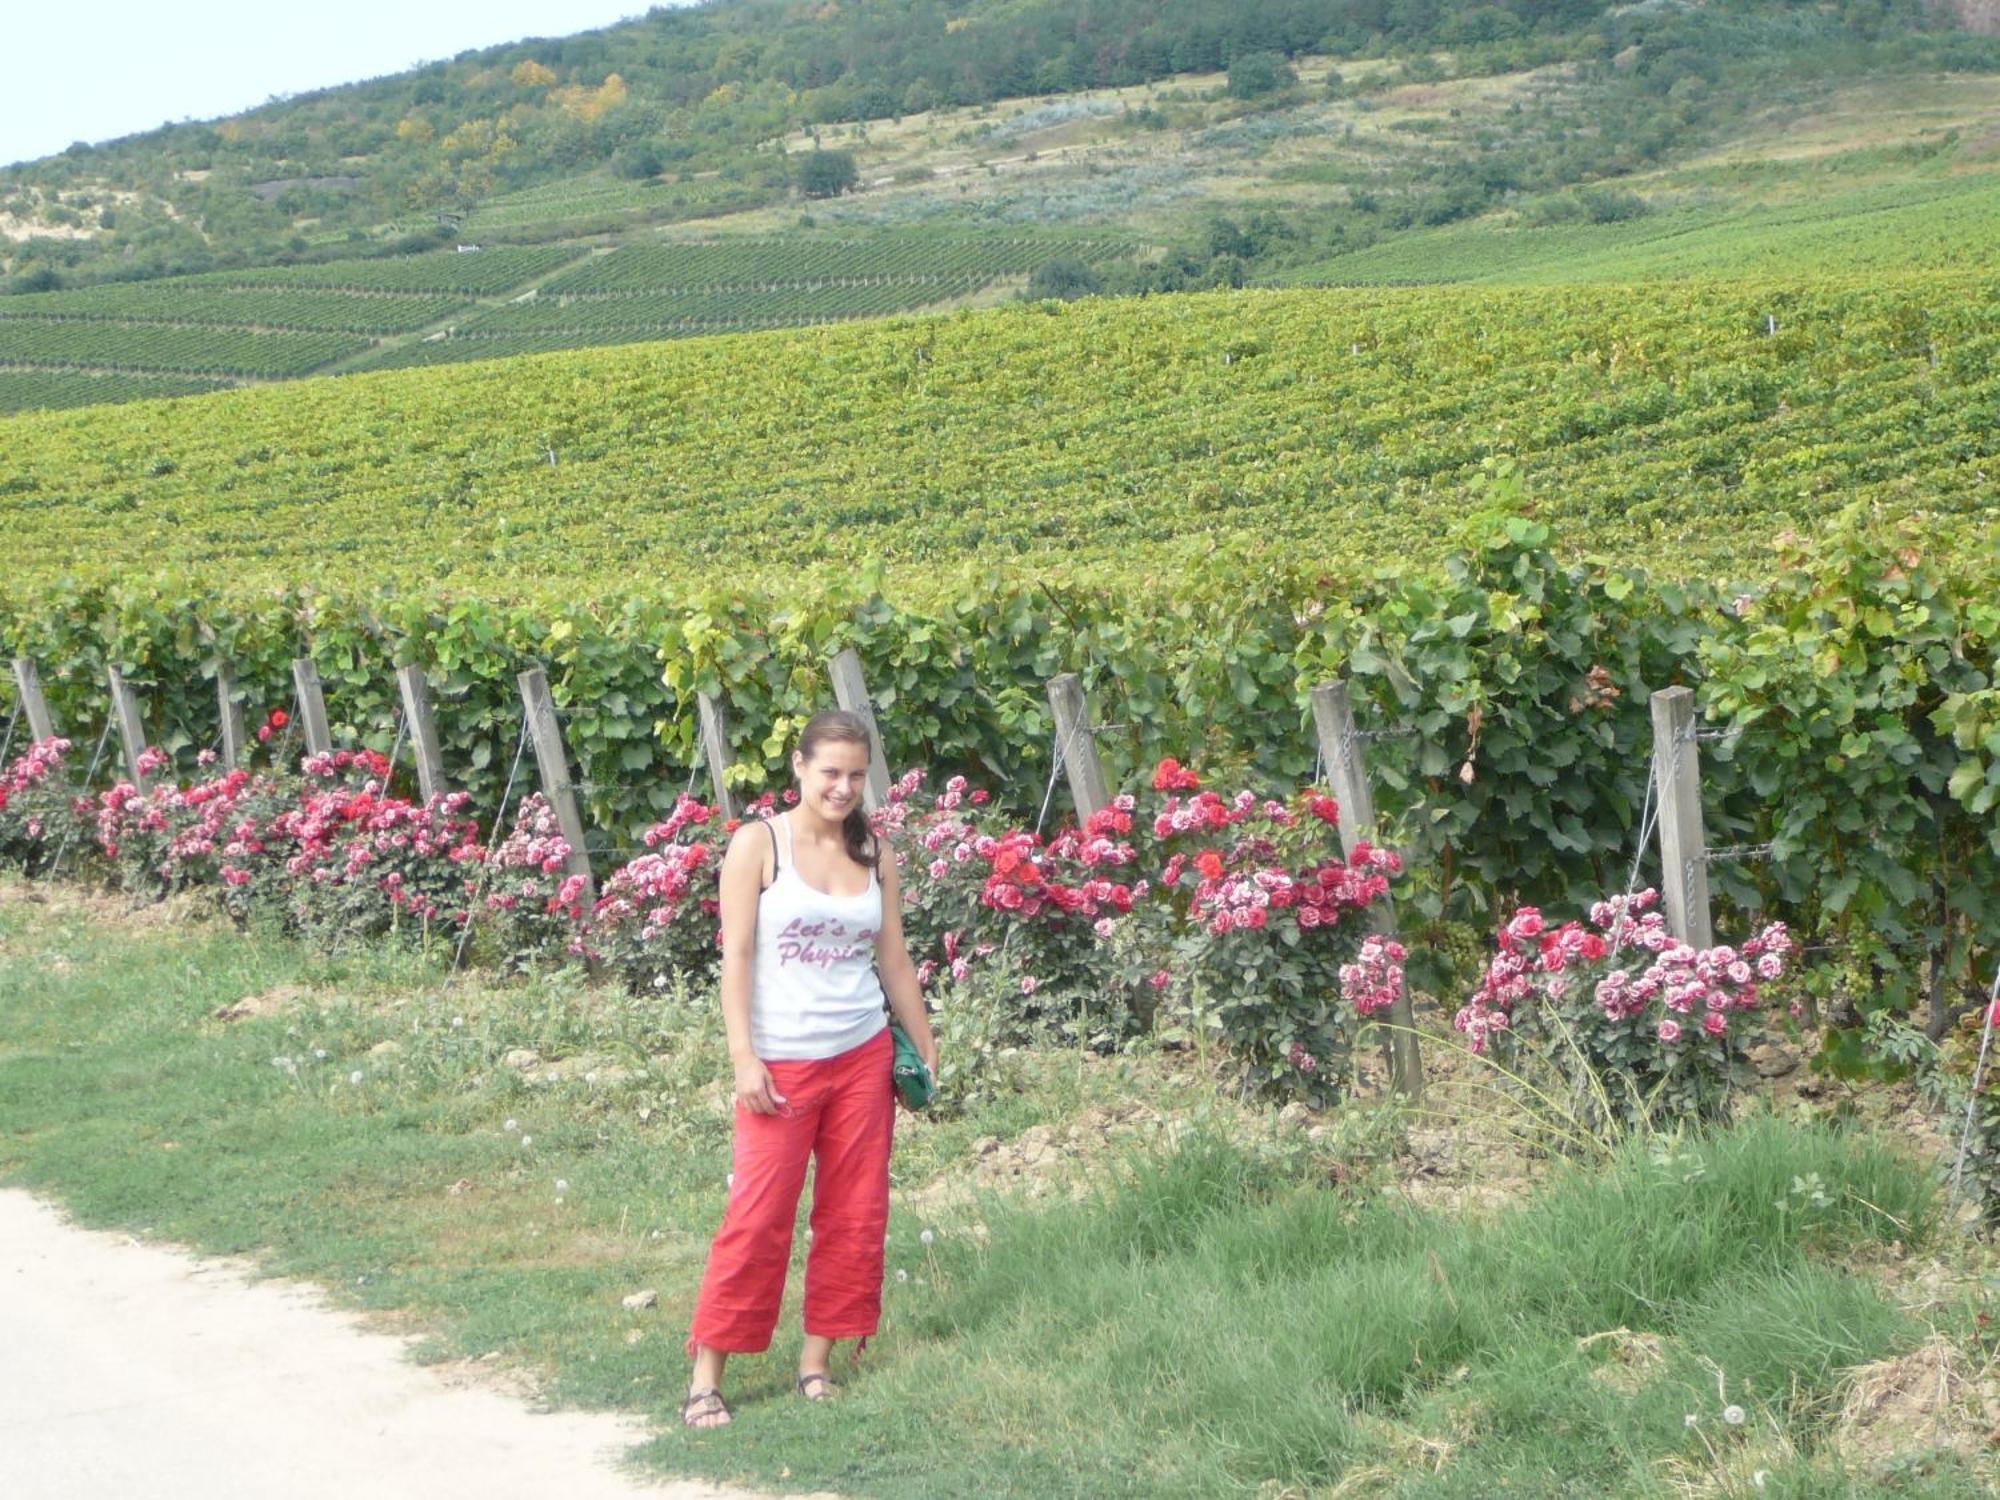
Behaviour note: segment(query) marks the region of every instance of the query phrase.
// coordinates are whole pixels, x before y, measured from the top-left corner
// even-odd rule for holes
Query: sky
[[[24,6],[6,22],[7,83],[0,91],[0,165],[54,154],[77,140],[100,142],[184,119],[210,119],[255,107],[276,94],[294,94],[400,71],[464,51],[534,36],[555,37],[593,29],[677,0],[379,0],[293,0],[72,0]]]

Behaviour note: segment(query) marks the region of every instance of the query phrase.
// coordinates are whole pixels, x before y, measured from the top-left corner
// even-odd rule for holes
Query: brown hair
[[[835,709],[818,712],[808,721],[797,744],[797,753],[809,764],[820,744],[830,741],[857,743],[872,752],[873,740],[868,722],[859,714],[846,710]],[[875,840],[864,808],[857,803],[841,821],[846,852],[856,863],[871,866],[876,858]]]

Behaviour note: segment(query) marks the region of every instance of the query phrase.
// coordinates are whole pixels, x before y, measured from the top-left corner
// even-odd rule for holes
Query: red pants
[[[693,1358],[697,1344],[729,1352],[757,1352],[768,1348],[778,1318],[808,1156],[817,1163],[805,1281],[804,1322],[806,1333],[834,1339],[869,1336],[879,1324],[888,1216],[889,1163],[894,1123],[893,1042],[887,1027],[867,1042],[828,1059],[768,1062],[775,1092],[787,1098],[778,1115],[757,1114],[738,1102],[735,1117],[733,1180],[723,1220],[713,1242],[686,1349]]]

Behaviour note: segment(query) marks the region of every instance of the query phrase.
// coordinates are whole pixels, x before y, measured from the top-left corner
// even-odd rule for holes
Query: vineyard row
[[[1409,859],[1411,923],[1482,923],[1502,904],[1587,905],[1637,853],[1656,741],[1650,696],[1677,683],[1694,689],[1704,721],[1702,812],[1711,845],[1757,853],[1711,867],[1712,890],[1727,906],[1781,917],[1908,976],[1941,971],[1954,985],[2000,944],[2000,714],[2000,557],[1929,552],[1923,528],[1855,528],[1800,554],[1761,585],[1721,588],[1657,579],[1634,567],[1560,563],[1541,524],[1502,509],[1480,519],[1471,549],[1422,574],[1387,565],[1329,582],[1304,569],[1217,577],[1199,599],[1131,586],[1085,589],[963,571],[955,598],[926,609],[898,606],[861,583],[767,592],[718,588],[672,600],[641,591],[510,604],[380,590],[340,594],[299,587],[230,596],[185,590],[163,599],[153,579],[83,589],[70,581],[8,600],[0,615],[7,650],[48,665],[44,687],[58,720],[79,737],[102,726],[108,668],[146,691],[145,737],[184,766],[216,739],[216,664],[228,663],[246,709],[298,708],[292,662],[310,656],[323,679],[330,734],[383,751],[399,736],[394,667],[420,666],[433,689],[439,752],[488,814],[499,802],[520,738],[519,673],[545,665],[588,819],[614,845],[662,817],[705,756],[741,794],[781,784],[791,732],[828,699],[827,658],[851,648],[866,676],[888,764],[967,774],[1029,803],[1049,781],[1057,727],[1044,687],[1073,671],[1093,701],[1106,786],[1129,788],[1166,754],[1187,757],[1213,779],[1284,790],[1319,779],[1308,694],[1323,681],[1346,679],[1361,727],[1408,730],[1370,745],[1369,759],[1389,835]],[[703,751],[702,695],[731,707],[725,750]]]

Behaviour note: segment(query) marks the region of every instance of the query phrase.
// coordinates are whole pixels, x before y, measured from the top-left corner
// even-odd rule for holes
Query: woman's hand
[[[911,1040],[925,1066],[929,1069],[930,1076],[934,1089],[938,1084],[938,1048],[935,1035],[926,1024],[922,1030],[911,1035]],[[915,1112],[903,1101],[900,1091],[892,1091],[896,1108],[914,1116]]]
[[[755,1113],[776,1115],[787,1101],[777,1090],[766,1065],[758,1058],[752,1056],[736,1060],[735,1066],[735,1089],[737,1102]]]

